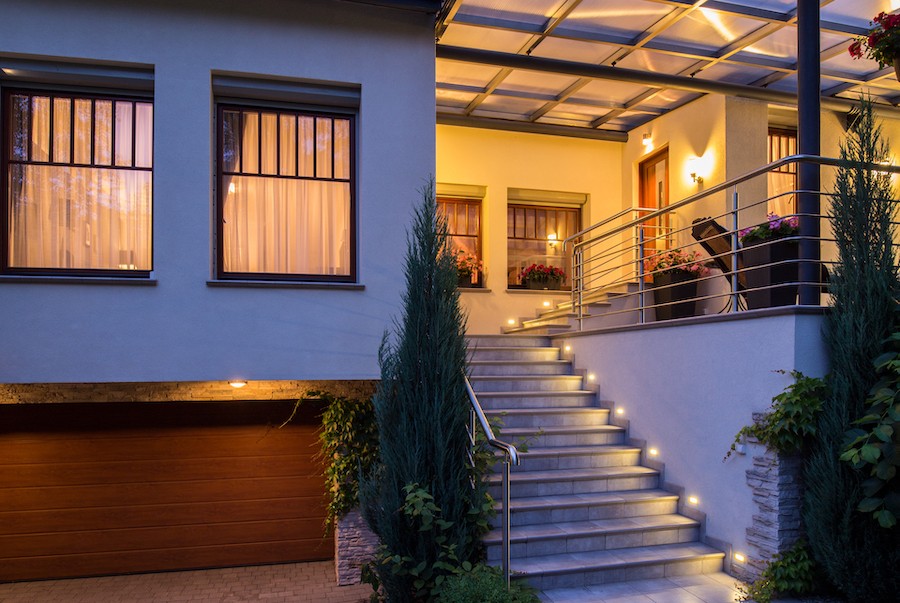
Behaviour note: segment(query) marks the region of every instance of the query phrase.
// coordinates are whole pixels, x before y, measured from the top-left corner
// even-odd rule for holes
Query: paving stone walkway
[[[372,591],[369,585],[342,587],[336,586],[333,561],[260,566],[91,578],[0,584],[0,603],[232,603],[245,602],[288,603],[357,603],[367,600]]]

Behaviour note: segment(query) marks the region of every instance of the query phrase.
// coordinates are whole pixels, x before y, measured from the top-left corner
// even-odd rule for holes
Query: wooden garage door
[[[292,402],[219,402],[215,403],[133,403],[0,405],[0,580],[5,581],[326,559],[333,556],[332,537],[322,538],[326,502],[317,439],[320,409],[306,402],[295,420],[283,429],[272,428],[291,414]]]

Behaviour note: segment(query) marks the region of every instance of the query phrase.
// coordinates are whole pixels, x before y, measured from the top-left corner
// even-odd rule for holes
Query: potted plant
[[[651,274],[656,318],[658,320],[689,317],[695,314],[697,291],[697,278],[708,274],[708,269],[698,252],[686,252],[678,248],[660,252],[648,258],[644,263],[645,274]]]
[[[477,288],[482,286],[481,276],[483,271],[483,262],[474,254],[460,249],[457,254],[457,263],[458,285],[461,288]]]
[[[799,230],[799,220],[797,216],[782,217],[773,213],[768,213],[768,221],[739,231],[739,237],[742,247],[741,255],[748,290],[746,296],[748,308],[754,309],[795,304],[797,293],[799,245],[796,236]]]
[[[520,272],[520,281],[529,289],[534,289],[539,290],[543,289],[554,290],[559,290],[562,286],[566,277],[565,273],[562,269],[552,266],[540,264],[533,264]]]
[[[867,36],[857,38],[848,49],[851,56],[856,60],[864,57],[877,61],[880,69],[892,65],[899,82],[900,80],[900,31],[900,15],[881,12],[872,21],[873,28],[869,32]]]

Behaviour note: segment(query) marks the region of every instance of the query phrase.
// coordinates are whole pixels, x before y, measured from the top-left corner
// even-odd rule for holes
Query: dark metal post
[[[804,155],[820,155],[820,34],[819,27],[820,13],[819,0],[798,0],[797,27],[798,67],[798,153]],[[801,162],[798,166],[798,187],[802,192],[797,195],[801,239],[799,245],[799,305],[819,305],[819,267],[820,251],[819,247],[820,225],[820,167],[817,163]]]

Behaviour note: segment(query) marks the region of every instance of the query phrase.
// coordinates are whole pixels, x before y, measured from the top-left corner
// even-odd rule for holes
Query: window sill
[[[337,290],[348,290],[361,291],[365,289],[364,285],[356,283],[330,282],[269,281],[259,280],[207,280],[207,287],[230,287],[247,288],[302,289]]]
[[[509,288],[505,291],[510,294],[539,295],[545,295],[550,294],[571,296],[571,290],[559,290],[541,289],[537,290],[531,289]]]
[[[458,287],[458,290],[462,293],[490,293],[493,291],[489,288],[481,287]]]
[[[54,276],[4,275],[0,275],[0,284],[60,284],[83,285],[148,286],[156,286],[158,281],[154,278],[101,277]]]

